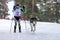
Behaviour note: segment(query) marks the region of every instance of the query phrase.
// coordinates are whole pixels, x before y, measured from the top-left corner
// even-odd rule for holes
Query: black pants
[[[19,16],[18,16],[14,16],[14,17],[18,22],[21,17]]]

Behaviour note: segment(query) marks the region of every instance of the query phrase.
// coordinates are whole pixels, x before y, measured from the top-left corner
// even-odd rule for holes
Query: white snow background
[[[14,22],[15,21],[9,20],[0,19],[0,40],[60,40],[60,24],[55,23],[41,22],[37,22],[36,27],[36,32],[31,32],[30,29],[30,25],[29,21],[26,21],[26,27],[25,25],[25,21],[23,21],[21,20],[20,24],[21,22],[22,32],[20,34],[18,31],[18,25],[17,28],[17,32],[15,33],[13,32]],[[10,33],[10,28],[11,28],[11,32]],[[11,26],[11,22],[12,22],[12,26]]]
[[[20,24],[21,22],[21,26],[22,30],[21,28],[22,32],[20,34],[18,31],[18,25],[17,28],[17,32],[15,33],[13,32],[14,28],[14,21],[10,20],[0,19],[0,40],[60,40],[60,24],[55,23],[43,22],[37,22],[36,27],[36,32],[31,32],[30,29],[30,25],[29,21],[26,21],[26,27],[25,25],[25,21],[23,21],[21,20]],[[7,13],[11,14],[9,17],[11,19],[13,15],[12,16],[13,12],[12,14],[12,9],[14,4],[14,1],[12,1],[8,3],[9,12]],[[12,22],[12,27],[11,25]],[[10,30],[11,27],[11,32]]]

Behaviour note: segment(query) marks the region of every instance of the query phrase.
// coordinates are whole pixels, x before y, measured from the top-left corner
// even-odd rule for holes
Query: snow
[[[17,28],[17,32],[15,33],[13,33],[13,29],[14,21],[10,20],[0,19],[0,40],[60,40],[60,24],[56,23],[42,22],[37,22],[36,27],[36,32],[31,32],[30,30],[30,26],[29,21],[26,21],[26,25],[25,26],[25,21],[21,21],[20,24],[21,22],[22,32],[20,34],[18,31],[18,26]],[[10,29],[11,27],[11,31],[10,33]],[[12,22],[12,27],[11,25]]]

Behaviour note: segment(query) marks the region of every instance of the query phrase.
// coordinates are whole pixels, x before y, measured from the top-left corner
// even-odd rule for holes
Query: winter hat
[[[16,6],[19,6],[19,4],[16,4]]]

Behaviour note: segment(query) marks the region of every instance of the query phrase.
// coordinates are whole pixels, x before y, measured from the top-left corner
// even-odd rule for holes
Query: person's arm
[[[14,6],[12,11],[13,13],[16,9],[16,6]]]
[[[25,13],[25,6],[23,6],[23,9]]]
[[[25,12],[25,8],[24,5],[21,9],[22,12]]]
[[[22,13],[23,11],[22,7],[21,9],[20,9]]]

